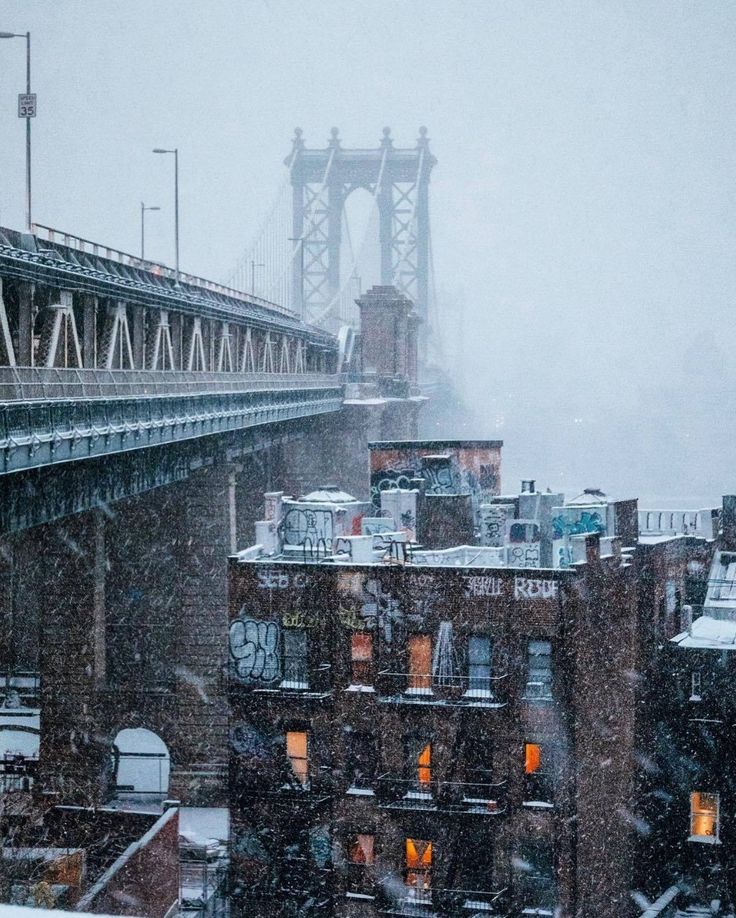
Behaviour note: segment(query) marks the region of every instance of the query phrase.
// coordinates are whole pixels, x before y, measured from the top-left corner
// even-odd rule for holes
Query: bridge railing
[[[114,261],[120,264],[146,271],[155,276],[176,280],[176,271],[161,263],[153,262],[99,243],[40,224],[33,223],[34,235],[42,236],[52,243],[65,246],[98,257]],[[297,318],[297,312],[285,306],[213,281],[180,271],[178,277],[181,282],[248,303],[254,303],[271,310],[293,318]]]
[[[21,367],[0,367],[0,403],[90,398],[142,397],[158,395],[178,395],[210,393],[233,393],[253,391],[296,389],[300,390],[338,388],[341,384],[338,376],[325,374],[225,373],[205,372],[84,369]]]

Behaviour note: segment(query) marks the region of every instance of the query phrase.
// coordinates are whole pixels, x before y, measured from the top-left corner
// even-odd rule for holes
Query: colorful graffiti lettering
[[[552,521],[554,533],[554,538],[558,539],[567,535],[571,535],[591,533],[605,533],[606,526],[600,515],[597,511],[583,511],[575,518],[564,515],[555,516]]]
[[[284,628],[304,628],[309,629],[317,627],[319,623],[319,612],[312,610],[308,611],[304,610],[291,610],[282,614],[282,624]]]

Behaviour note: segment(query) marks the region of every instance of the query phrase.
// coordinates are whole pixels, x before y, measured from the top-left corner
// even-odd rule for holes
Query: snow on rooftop
[[[356,498],[334,486],[326,486],[313,491],[301,498],[299,502],[328,503],[340,504],[357,502]]]
[[[37,907],[10,905],[6,905],[0,904],[0,918],[69,918],[69,911]],[[96,913],[94,918],[111,918],[111,916]],[[88,912],[82,912],[75,911],[76,915],[92,914]]]
[[[712,618],[706,614],[694,620],[688,630],[676,636],[671,640],[682,647],[694,649],[714,649],[723,650],[736,649],[736,620],[728,620]]]
[[[209,841],[227,842],[229,838],[229,812],[228,808],[182,807],[179,812],[179,834],[194,844],[204,844]]]
[[[714,558],[709,575],[708,586],[704,607],[707,610],[719,610],[719,617],[723,617],[724,612],[736,613],[736,553],[722,551],[718,551]]]

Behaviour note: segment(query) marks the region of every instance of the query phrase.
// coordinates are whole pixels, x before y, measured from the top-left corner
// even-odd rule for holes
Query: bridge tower
[[[302,314],[310,321],[334,330],[340,323],[339,297],[341,292],[340,257],[345,201],[354,190],[364,187],[373,197],[379,213],[380,285],[393,285],[413,300],[421,319],[426,320],[429,296],[430,234],[428,195],[430,176],[437,159],[430,153],[426,127],[421,127],[415,148],[395,148],[389,128],[384,128],[382,141],[376,149],[346,149],[342,147],[337,128],[333,128],[328,145],[322,149],[307,149],[299,127],[295,131],[292,150],[284,163],[289,167],[293,202],[292,237],[300,248],[292,262],[292,303],[302,305]]]

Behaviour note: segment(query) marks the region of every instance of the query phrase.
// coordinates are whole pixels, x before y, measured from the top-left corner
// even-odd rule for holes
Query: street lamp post
[[[22,38],[26,39],[26,94],[19,94],[18,105],[18,116],[26,118],[26,223],[28,232],[32,232],[32,202],[31,179],[31,118],[36,117],[36,97],[31,92],[31,32],[19,33],[0,32],[0,39]]]
[[[158,206],[147,206],[141,201],[141,261],[145,260],[145,213],[148,211],[159,211],[162,209]]]
[[[175,258],[176,280],[177,286],[179,283],[179,277],[180,273],[179,264],[179,183],[178,160],[178,148],[171,149],[155,148],[152,153],[161,154],[174,154],[174,160],[175,206]]]

